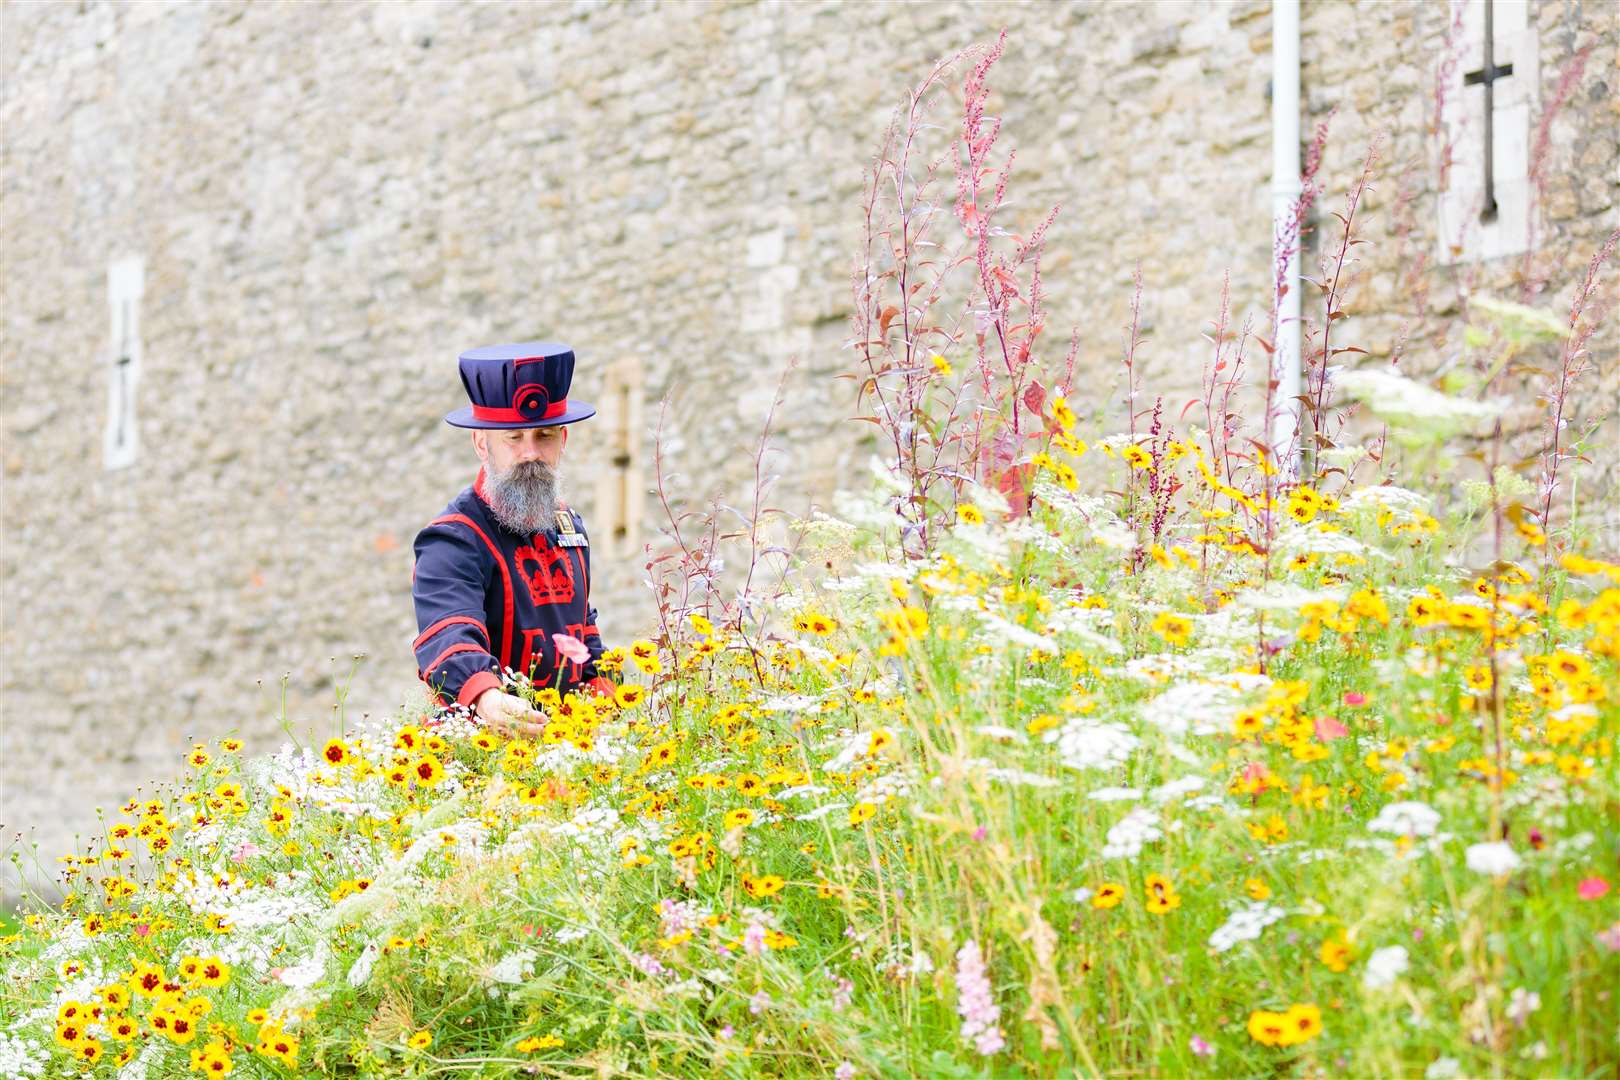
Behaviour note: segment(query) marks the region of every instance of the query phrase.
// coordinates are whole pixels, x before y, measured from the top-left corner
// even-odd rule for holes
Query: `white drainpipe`
[[[1289,218],[1302,189],[1300,178],[1300,123],[1299,0],[1273,0],[1272,54],[1273,202],[1273,238]],[[1286,293],[1279,306],[1275,362],[1279,381],[1272,434],[1273,455],[1284,475],[1296,475],[1301,385],[1300,340],[1301,298],[1297,241],[1285,272]],[[1297,455],[1283,461],[1293,447]]]

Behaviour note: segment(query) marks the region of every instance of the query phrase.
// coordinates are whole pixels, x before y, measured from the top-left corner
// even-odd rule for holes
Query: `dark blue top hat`
[[[479,347],[459,355],[460,377],[472,404],[446,415],[447,423],[463,428],[506,429],[562,425],[593,417],[597,409],[587,402],[567,400],[576,359],[570,346],[542,341]]]

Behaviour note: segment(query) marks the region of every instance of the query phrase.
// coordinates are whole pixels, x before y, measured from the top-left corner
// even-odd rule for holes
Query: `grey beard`
[[[490,467],[488,485],[491,510],[498,522],[511,531],[527,536],[555,526],[561,490],[560,473],[544,462],[532,461],[516,465],[503,474]]]

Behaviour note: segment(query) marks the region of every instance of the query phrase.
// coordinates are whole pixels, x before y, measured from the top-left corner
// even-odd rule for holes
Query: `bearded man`
[[[612,684],[595,669],[604,650],[589,594],[591,572],[588,539],[582,518],[562,501],[561,466],[569,425],[596,414],[592,404],[567,399],[576,359],[568,345],[529,342],[476,348],[459,356],[460,377],[472,404],[446,415],[448,424],[468,429],[481,466],[475,482],[461,492],[414,540],[413,596],[420,634],[413,645],[421,677],[441,705],[453,702],[471,709],[488,727],[507,734],[539,734],[545,718],[521,698],[502,690],[501,671],[527,674],[536,686],[553,686],[563,693],[585,685],[598,694],[612,694]]]

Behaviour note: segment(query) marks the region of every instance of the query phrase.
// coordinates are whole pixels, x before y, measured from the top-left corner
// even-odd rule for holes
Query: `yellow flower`
[[[1132,444],[1124,448],[1120,455],[1132,468],[1149,468],[1152,463],[1152,456],[1139,445]]]
[[[849,811],[848,820],[851,827],[857,827],[873,817],[877,811],[877,806],[868,802],[861,802],[852,807]]]
[[[424,1029],[416,1032],[409,1037],[406,1044],[411,1050],[423,1050],[430,1046],[432,1042],[432,1036],[430,1032]]]
[[[1151,914],[1163,915],[1180,906],[1180,898],[1169,880],[1158,874],[1150,874],[1145,878],[1144,885],[1147,896],[1145,907]]]
[[[1053,419],[1064,432],[1072,430],[1076,421],[1076,416],[1063,396],[1053,397],[1051,404]]]
[[[1287,1032],[1285,1015],[1265,1010],[1257,1010],[1252,1012],[1248,1022],[1247,1029],[1251,1038],[1265,1046],[1276,1046],[1283,1045],[1283,1040]]]
[[[1340,973],[1344,972],[1353,956],[1353,951],[1345,940],[1341,937],[1335,939],[1331,938],[1323,941],[1319,953],[1321,961],[1333,971]]]
[[[1272,890],[1263,880],[1256,878],[1247,878],[1244,883],[1245,890],[1252,900],[1261,901],[1268,899],[1272,894]]]
[[[939,354],[935,354],[930,358],[930,362],[935,372],[941,376],[948,377],[953,373],[952,367],[945,357]]]
[[[326,743],[321,752],[322,758],[329,764],[340,767],[351,759],[351,752],[346,743],[340,738],[333,738]]]
[[[744,876],[743,881],[744,890],[752,897],[758,899],[773,896],[781,892],[785,886],[785,882],[783,878],[777,875],[768,874],[757,877]]]
[[[1279,1044],[1287,1046],[1302,1043],[1320,1034],[1323,1030],[1319,1006],[1312,1004],[1297,1004],[1290,1007],[1282,1018],[1286,1033]]]
[[[1090,899],[1090,903],[1094,908],[1103,909],[1113,908],[1122,902],[1125,894],[1124,886],[1111,882],[1106,882],[1099,886]]]
[[[545,1049],[559,1047],[564,1045],[564,1040],[552,1034],[528,1037],[518,1042],[514,1048],[518,1051],[524,1053],[530,1053]]]
[[[713,635],[714,628],[710,620],[700,613],[690,612],[687,617],[690,624],[697,633],[706,637]]]
[[[754,821],[755,815],[753,810],[746,808],[737,808],[727,812],[724,816],[724,824],[727,829],[749,826]]]
[[[1192,623],[1189,618],[1170,612],[1160,612],[1154,619],[1151,627],[1153,631],[1171,645],[1178,646],[1185,644],[1189,637],[1192,629]]]
[[[417,759],[411,767],[412,775],[419,784],[425,787],[433,787],[442,779],[444,774],[442,764],[432,754],[424,754],[421,758]]]
[[[139,961],[126,981],[132,991],[139,996],[150,998],[157,996],[166,980],[163,970],[154,964]]]
[[[982,524],[984,519],[982,511],[972,503],[965,503],[958,506],[958,518],[962,523],[975,525]]]
[[[656,647],[653,642],[643,639],[633,642],[630,648],[630,655],[633,662],[644,674],[657,674],[661,669],[661,663],[657,655]]]

